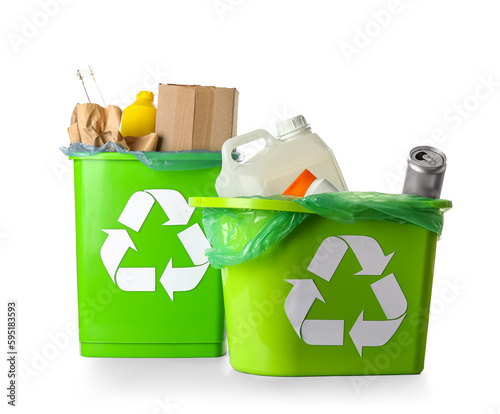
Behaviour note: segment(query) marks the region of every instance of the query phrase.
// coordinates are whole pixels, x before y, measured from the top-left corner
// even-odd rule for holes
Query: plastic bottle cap
[[[279,138],[297,130],[299,130],[309,126],[304,116],[300,115],[289,119],[279,122],[276,126],[278,137]]]
[[[147,99],[152,101],[154,100],[154,96],[153,92],[147,91],[140,91],[137,95],[136,99]]]

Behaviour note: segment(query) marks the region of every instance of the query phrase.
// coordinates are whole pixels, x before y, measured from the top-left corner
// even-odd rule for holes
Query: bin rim
[[[125,154],[109,152],[104,152],[91,155],[82,153],[81,155],[74,155],[67,157],[70,159],[75,160],[83,160],[81,159],[90,160],[111,160],[130,161],[138,160],[131,154]]]
[[[213,197],[189,197],[189,205],[192,207],[215,208],[248,209],[261,210],[282,211],[314,214],[312,211],[294,202],[294,199],[273,199],[265,198]]]
[[[205,152],[191,151],[185,150],[187,151],[179,151],[161,152],[155,151],[147,152],[143,152],[143,154],[147,154],[154,157],[155,156],[164,160],[191,160],[199,158],[206,160],[221,161],[221,153],[218,151],[209,151]],[[132,161],[139,161],[137,157],[132,153],[106,152],[101,152],[92,155],[87,153],[76,154],[69,156],[69,159],[78,160],[109,160]]]
[[[372,221],[414,225],[440,236],[443,225],[443,213],[453,207],[451,201],[404,194],[388,194],[372,192],[332,192],[304,197],[276,196],[264,197],[260,196],[228,198],[208,197],[190,197],[189,206],[203,208],[203,226],[212,247],[204,251],[211,265],[217,268],[239,264],[259,256],[270,247],[286,237],[312,215],[338,223],[351,224]],[[254,224],[258,224],[255,230],[248,231]]]
[[[189,205],[193,207],[214,208],[248,209],[282,211],[314,214],[318,214],[295,201],[304,199],[300,197],[283,196],[279,196],[263,197],[258,196],[252,197],[189,197]],[[414,196],[426,202],[422,204],[421,208],[448,209],[452,207],[451,201],[443,199],[427,199],[422,197]],[[390,194],[396,196],[408,197],[408,195],[398,194]],[[342,192],[332,193],[333,194],[339,194]],[[414,208],[418,208],[416,205]]]

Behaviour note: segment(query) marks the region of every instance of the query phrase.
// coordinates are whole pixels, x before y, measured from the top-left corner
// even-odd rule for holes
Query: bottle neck
[[[138,98],[134,103],[135,105],[139,105],[145,107],[155,107],[154,102],[151,100],[147,98]]]

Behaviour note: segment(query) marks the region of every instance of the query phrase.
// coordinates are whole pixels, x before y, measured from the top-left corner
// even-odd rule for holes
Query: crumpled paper
[[[150,151],[155,151],[158,143],[159,136],[155,133],[151,133],[147,135],[140,137],[136,137],[128,136],[124,138],[128,146],[130,151],[143,151],[141,152]]]
[[[123,137],[119,130],[121,120],[122,112],[119,107],[112,105],[105,108],[97,104],[90,103],[76,104],[71,117],[71,125],[68,130],[71,143],[80,142],[89,145],[99,147],[110,141],[113,142],[127,150],[138,151],[155,151],[158,141],[158,135],[155,133],[140,137]]]

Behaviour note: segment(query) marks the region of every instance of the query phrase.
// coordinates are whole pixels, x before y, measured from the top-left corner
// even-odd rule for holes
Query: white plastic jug
[[[266,196],[282,194],[295,179],[306,169],[313,173],[316,177],[326,179],[340,191],[347,191],[347,187],[334,155],[332,151],[317,134],[313,133],[303,116],[298,116],[281,122],[277,126],[278,138],[273,137],[267,130],[261,129],[229,139],[222,146],[222,170],[215,184],[217,192],[220,197],[230,197],[260,195]],[[237,159],[232,158],[234,154],[238,154]]]

